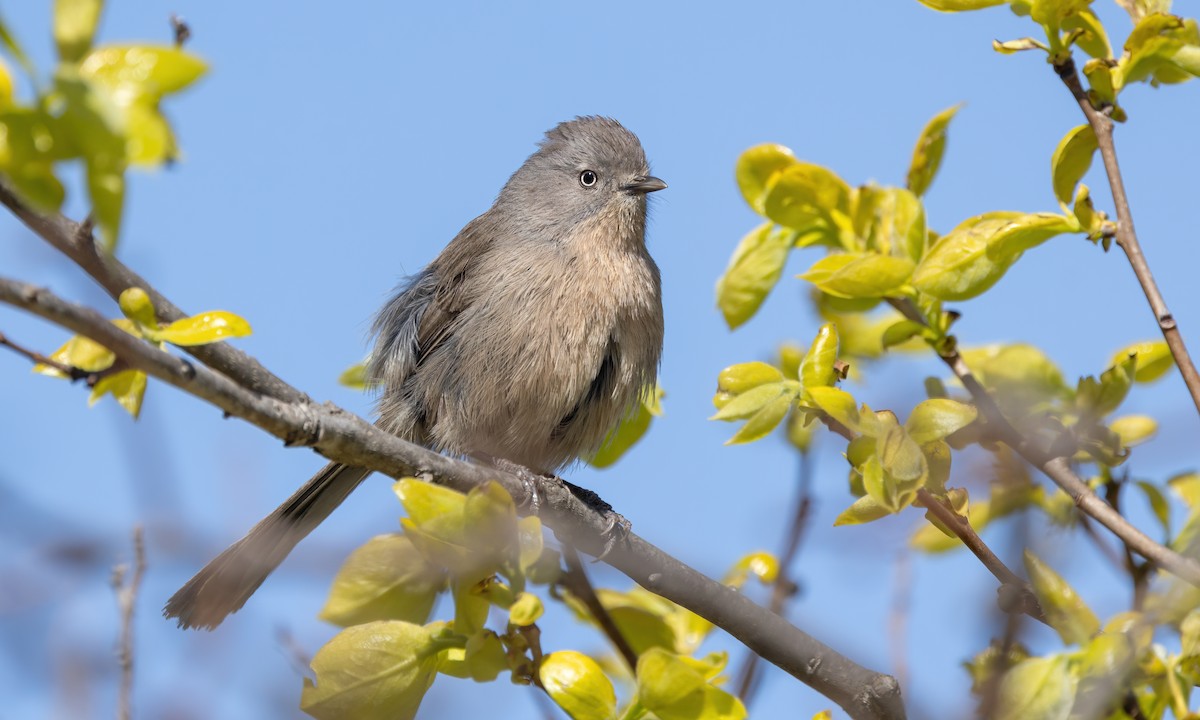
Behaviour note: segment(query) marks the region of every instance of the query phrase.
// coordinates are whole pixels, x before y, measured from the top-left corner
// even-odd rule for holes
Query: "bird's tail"
[[[164,617],[178,619],[178,627],[214,629],[230,614],[239,610],[269,575],[286,557],[295,546],[338,507],[371,471],[330,462],[285,502],[251,529],[248,534],[217,556],[170,598],[164,609]]]

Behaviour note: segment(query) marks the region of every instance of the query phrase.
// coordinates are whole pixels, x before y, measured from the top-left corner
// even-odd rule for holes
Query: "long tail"
[[[251,529],[247,535],[222,552],[173,595],[164,607],[164,617],[178,618],[178,627],[214,629],[230,614],[239,610],[269,575],[286,557],[295,546],[338,507],[355,488],[370,474],[369,470],[332,463],[321,470],[285,502]]]

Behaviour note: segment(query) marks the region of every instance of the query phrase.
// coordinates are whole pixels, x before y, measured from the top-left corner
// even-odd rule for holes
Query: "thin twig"
[[[73,381],[86,377],[88,373],[72,366],[57,361],[38,352],[26,348],[14,342],[0,330],[0,346],[7,347],[35,364],[41,364],[51,368],[69,377]]]
[[[26,310],[106,346],[131,366],[251,423],[294,446],[309,446],[335,462],[377,471],[394,478],[429,476],[441,485],[465,492],[494,480],[521,503],[528,499],[527,485],[513,474],[448,457],[404,440],[330,403],[318,405],[290,386],[283,385],[287,394],[301,399],[288,401],[252,390],[225,374],[177,357],[119,329],[96,311],[64,300],[44,289],[0,276],[0,301]],[[893,677],[866,669],[734,590],[696,571],[631,532],[623,542],[617,543],[604,562],[620,570],[644,588],[678,604],[721,627],[752,650],[838,704],[853,718],[897,720],[906,717],[900,690]],[[563,541],[595,556],[601,552],[609,521],[577,499],[562,483],[545,477],[533,483],[541,501],[540,519]],[[244,376],[246,370],[235,357],[232,372]]]
[[[599,598],[574,547],[566,543],[561,549],[568,570],[560,581],[562,585],[583,602],[589,613],[612,643],[627,665],[631,673],[636,675],[638,656]]]
[[[1180,371],[1198,412],[1200,412],[1200,375],[1185,345],[1182,334],[1159,289],[1142,250],[1135,230],[1130,207],[1116,153],[1113,130],[1114,124],[1110,116],[1093,106],[1080,81],[1073,58],[1069,58],[1053,67],[1076,101],[1094,132],[1109,183],[1117,217],[1116,242],[1123,250],[1145,295],[1162,334]]]
[[[800,546],[811,510],[812,502],[811,496],[812,452],[801,452],[798,465],[795,502],[783,549],[779,557],[779,569],[777,578],[773,585],[768,607],[773,613],[783,616],[786,601],[794,596],[797,590],[797,584],[791,577],[790,571]],[[748,707],[758,684],[759,656],[752,652],[747,654],[739,674],[737,694]]]
[[[1043,623],[1047,623],[1046,616],[1030,586],[1004,564],[975,531],[968,520],[939,498],[923,488],[917,492],[920,501],[941,523],[952,531],[1002,585],[998,590],[1001,608],[1007,612],[1021,612]]]
[[[951,349],[938,355],[965,387],[995,436],[1039,469],[1070,496],[1079,509],[1099,522],[1129,546],[1132,550],[1161,568],[1193,585],[1200,586],[1200,564],[1155,541],[1133,525],[1096,494],[1070,467],[1069,458],[1053,456],[1030,442],[1008,421],[990,393],[976,378],[957,350]],[[910,320],[926,324],[925,318],[909,299],[888,298],[888,302]]]
[[[143,531],[140,525],[135,527],[132,534],[133,548],[133,568],[131,574],[128,564],[122,563],[113,567],[111,582],[116,597],[121,619],[121,628],[117,651],[121,677],[118,689],[117,720],[129,720],[132,716],[132,697],[134,673],[134,637],[133,622],[136,603],[146,566]]]
[[[893,600],[889,620],[889,642],[892,657],[893,673],[902,687],[908,686],[908,664],[906,659],[908,643],[906,639],[912,592],[912,563],[911,554],[906,547],[897,554]]]

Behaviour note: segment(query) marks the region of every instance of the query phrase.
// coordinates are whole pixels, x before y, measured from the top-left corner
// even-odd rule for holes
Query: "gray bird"
[[[612,118],[582,116],[549,130],[539,147],[508,180],[490,209],[467,224],[431,264],[404,282],[379,313],[372,328],[377,339],[368,364],[368,377],[380,390],[377,425],[393,434],[439,451],[511,469],[514,464],[545,475],[594,452],[654,382],[662,346],[663,326],[659,272],[644,243],[648,193],[666,188],[664,181],[652,176],[639,139]],[[169,600],[163,612],[184,627],[214,628],[242,606],[299,541],[314,530],[371,472],[331,462],[277,509],[206,566]]]

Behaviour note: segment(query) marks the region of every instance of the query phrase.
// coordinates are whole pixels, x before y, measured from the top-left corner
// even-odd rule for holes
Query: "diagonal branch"
[[[77,223],[60,214],[43,214],[31,208],[4,183],[0,181],[0,202],[36,234],[79,266],[115,300],[129,287],[141,287],[148,293],[154,304],[157,317],[168,322],[183,318],[187,315],[136,273],[96,245],[90,220]],[[235,380],[248,389],[288,402],[307,400],[306,396],[270,372],[253,358],[232,346],[220,343],[193,347],[184,349],[209,366]]]
[[[1167,306],[1166,302],[1158,287],[1139,243],[1115,149],[1112,118],[1094,107],[1082,86],[1073,59],[1069,57],[1062,63],[1054,66],[1057,73],[1072,94],[1094,132],[1110,186],[1117,216],[1116,242],[1124,252],[1144,293],[1197,409],[1200,413],[1200,375],[1190,356],[1177,323]]]
[[[372,469],[394,477],[429,475],[439,483],[463,492],[495,479],[516,499],[526,499],[525,485],[516,476],[444,456],[396,437],[328,402],[318,406],[293,389],[292,393],[304,399],[289,402],[251,390],[228,377],[159,349],[119,329],[96,311],[65,301],[44,289],[0,276],[0,302],[19,307],[106,346],[133,369],[140,370],[247,421],[293,445],[309,446],[335,462]],[[899,687],[893,677],[865,669],[733,589],[705,576],[632,533],[606,556],[605,561],[648,590],[680,605],[721,627],[755,652],[840,705],[853,718],[899,720],[906,717]],[[546,479],[536,481],[543,521],[563,541],[594,555],[601,553],[607,520],[577,499],[562,483]]]
[[[1077,507],[1111,531],[1131,549],[1163,569],[1196,586],[1200,586],[1200,564],[1151,539],[1096,494],[1072,469],[1067,458],[1053,456],[1031,443],[1008,421],[991,395],[973,374],[955,348],[939,354],[943,361],[961,381],[997,438],[1013,449],[1027,461],[1038,468],[1071,497]],[[910,300],[890,298],[889,303],[909,319],[927,325],[923,315]]]

